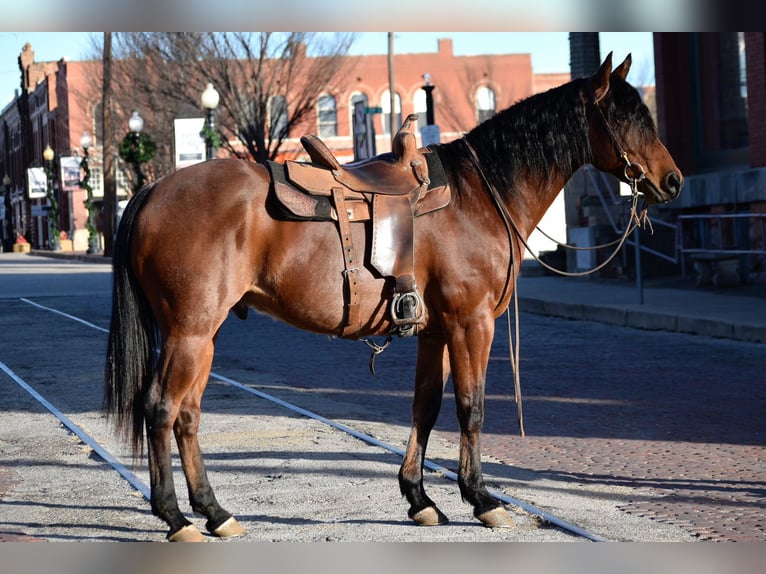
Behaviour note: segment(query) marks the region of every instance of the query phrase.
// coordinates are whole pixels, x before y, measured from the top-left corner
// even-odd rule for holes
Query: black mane
[[[501,194],[515,194],[515,179],[522,174],[544,182],[556,172],[568,178],[581,166],[594,161],[589,139],[586,106],[590,104],[586,79],[579,79],[522,100],[475,127],[463,137],[475,149],[487,178]],[[642,137],[654,134],[653,122],[637,91],[626,82],[613,76],[607,102],[606,117],[618,136],[630,129],[638,129]],[[459,139],[439,147],[442,160],[453,177],[458,178],[465,151],[463,142]]]

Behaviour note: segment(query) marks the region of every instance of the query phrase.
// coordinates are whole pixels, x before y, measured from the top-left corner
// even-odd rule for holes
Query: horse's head
[[[659,140],[654,123],[648,109],[643,103],[637,90],[625,81],[631,64],[630,54],[613,72],[612,67],[612,53],[606,57],[597,73],[588,80],[590,101],[587,105],[590,137],[594,165],[601,170],[611,173],[626,183],[637,181],[638,189],[649,203],[664,203],[678,197],[683,184],[683,176],[663,143]]]

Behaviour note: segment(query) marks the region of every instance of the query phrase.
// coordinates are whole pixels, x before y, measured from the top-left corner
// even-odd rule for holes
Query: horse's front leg
[[[484,483],[481,465],[480,434],[483,426],[486,372],[492,340],[494,335],[494,320],[488,312],[479,318],[475,316],[463,324],[456,325],[450,331],[450,337],[448,345],[452,371],[458,421],[460,426],[460,457],[458,475],[458,482],[462,497],[474,507],[474,515],[488,527],[513,527],[514,523],[511,517],[500,502],[489,494]]]
[[[400,490],[411,505],[407,515],[420,525],[434,525],[445,524],[449,521],[426,494],[423,484],[423,466],[428,440],[440,410],[444,386],[449,375],[449,367],[445,341],[442,337],[422,334],[418,338],[418,347],[415,390],[412,408],[412,426],[405,455],[399,473]]]

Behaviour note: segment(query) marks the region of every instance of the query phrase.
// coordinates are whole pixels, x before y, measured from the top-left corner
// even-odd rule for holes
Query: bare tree
[[[354,38],[354,34],[274,33],[269,32],[189,33],[124,32],[114,34],[114,84],[122,87],[114,93],[115,105],[126,121],[133,109],[139,109],[147,129],[158,145],[154,169],[158,172],[166,172],[173,168],[171,150],[173,118],[200,116],[200,95],[209,81],[220,93],[217,127],[222,146],[235,156],[262,161],[276,157],[283,142],[314,114],[318,97],[325,92],[334,93],[343,79],[338,73]]]

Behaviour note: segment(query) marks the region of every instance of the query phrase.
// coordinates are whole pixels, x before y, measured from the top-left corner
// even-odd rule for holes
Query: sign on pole
[[[31,199],[47,198],[47,176],[43,167],[31,167],[27,169],[28,185],[28,197]]]
[[[202,132],[204,125],[204,118],[185,118],[174,120],[174,148],[175,162],[176,170],[204,161],[206,149],[205,141]]]
[[[62,190],[69,191],[80,189],[81,171],[81,166],[82,158],[75,156],[62,156],[60,160],[61,178]]]

